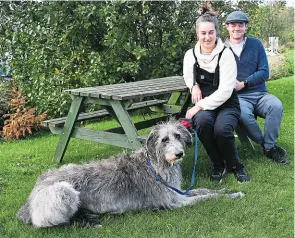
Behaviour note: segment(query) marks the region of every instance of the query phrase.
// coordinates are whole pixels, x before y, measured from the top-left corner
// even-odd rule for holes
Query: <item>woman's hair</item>
[[[218,24],[217,13],[209,9],[209,7],[210,7],[208,3],[206,3],[202,5],[200,10],[201,10],[200,16],[197,18],[196,23],[196,31],[198,34],[199,24],[202,22],[210,22],[214,23],[216,32],[217,35],[218,31]]]

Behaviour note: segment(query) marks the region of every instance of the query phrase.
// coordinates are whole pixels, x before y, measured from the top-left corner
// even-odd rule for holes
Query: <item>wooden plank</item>
[[[112,87],[105,88],[104,86],[96,88],[96,89],[87,90],[80,93],[80,95],[85,96],[93,96],[97,97],[98,93],[99,94],[105,95],[105,98],[107,98],[107,95],[115,95],[120,93],[127,92],[132,93],[142,89],[145,89],[149,87],[163,87],[163,85],[171,84],[174,83],[179,86],[179,82],[175,81],[171,82],[172,81],[158,81],[148,80],[148,82],[141,81],[137,82],[128,83],[122,84],[115,84],[110,86]]]
[[[140,147],[140,141],[137,139],[138,135],[137,131],[129,115],[124,107],[123,108],[122,102],[118,101],[110,100],[110,104],[111,104],[116,116],[124,130],[126,135],[127,135],[129,142],[130,143],[134,145],[134,148],[136,148]]]
[[[128,138],[126,135],[117,134],[109,132],[91,130],[91,129],[75,127],[73,131],[72,136],[74,138],[101,143],[127,148],[133,149],[136,145],[129,143]],[[62,128],[54,127],[50,127],[51,130],[53,134],[61,134],[62,132]]]
[[[170,119],[171,115],[167,115],[165,116],[164,116],[147,120],[135,123],[134,124],[135,128],[138,130],[139,130],[151,127],[155,125],[159,122],[166,121],[169,117]],[[122,127],[116,127],[118,128],[113,128],[106,131],[120,134],[124,134],[125,132]]]
[[[145,96],[143,95],[150,96],[148,95],[153,96],[158,94],[158,92],[164,91],[164,93],[167,93],[167,91],[178,91],[179,89],[184,90],[188,89],[186,88],[188,87],[178,84],[180,83],[174,82],[176,83],[169,83],[165,84],[161,83],[161,84],[150,85],[145,85],[139,88],[133,88],[121,89],[111,90],[97,93],[96,91],[88,93],[88,96],[91,97],[97,98],[98,97],[107,99],[122,100],[122,95],[126,96],[130,96],[130,98],[138,98],[138,96],[143,97]],[[166,89],[169,87],[169,90]]]
[[[176,92],[172,93],[167,104],[170,105],[175,105],[177,102],[181,94],[181,92]]]
[[[105,96],[111,96],[111,98],[115,100],[120,100],[131,99],[141,97],[151,96],[165,94],[178,91],[186,91],[188,90],[186,86],[184,86],[177,84],[169,84],[171,85],[166,85],[159,87],[156,86],[146,87],[139,90],[137,90],[133,92],[128,91],[126,92],[122,92],[114,93],[112,96],[110,95],[112,94],[102,94],[101,97],[103,98]]]
[[[104,109],[101,110],[92,112],[85,113],[81,113],[76,121],[77,122],[79,122],[84,121],[89,119],[89,120],[97,118],[108,115],[108,112]],[[48,120],[42,122],[40,123],[44,126],[51,126],[49,125],[58,126],[63,125],[65,122],[67,117],[63,117],[59,118]]]
[[[61,134],[54,156],[54,160],[58,161],[60,163],[62,160],[67,147],[70,140],[71,136],[74,126],[75,123],[79,113],[79,111],[83,102],[83,98],[81,97],[74,97],[71,105],[69,113],[64,125],[62,134]]]
[[[144,97],[159,95],[161,95],[174,92],[176,91],[183,92],[188,91],[188,89],[181,86],[174,88],[157,89],[153,91],[147,91],[139,92],[132,94],[133,95],[127,94],[118,95],[111,97],[115,100],[124,100],[137,98]]]
[[[172,88],[182,86],[183,88],[187,88],[186,87],[183,80],[181,78],[181,81],[177,80],[178,81],[159,81],[154,83],[150,82],[142,85],[139,85],[135,83],[131,84],[128,84],[128,87],[115,87],[116,85],[111,89],[103,91],[104,92],[99,92],[103,97],[102,98],[106,97],[109,98],[113,96],[113,95],[128,94],[132,95],[142,91],[152,91],[156,89],[164,89],[168,87]],[[97,92],[93,91],[87,96],[94,96]]]
[[[183,79],[179,80],[171,80],[167,81],[163,80],[164,81],[150,82],[140,85],[136,84],[138,83],[133,83],[128,85],[125,87],[114,87],[108,90],[104,90],[104,93],[110,94],[123,93],[130,92],[131,94],[134,92],[145,90],[152,90],[156,88],[166,88],[167,86],[171,87],[173,85],[176,87],[181,85],[184,86],[185,86]],[[182,82],[183,80],[183,84]]]
[[[190,104],[191,104],[191,94],[188,92],[186,92],[185,95],[185,97],[181,107],[180,111],[178,115],[179,117],[176,119],[183,117],[181,118],[185,118],[186,113]]]
[[[126,135],[121,135],[125,133],[122,127],[113,128],[109,130],[105,131],[98,131],[85,128],[74,127],[72,135],[71,137],[90,141],[93,141],[106,144],[123,147],[126,148],[134,148],[134,145],[130,144]],[[151,127],[155,125],[159,122],[165,121],[170,117],[168,114],[167,116],[163,116],[161,117],[155,118],[145,121],[138,122],[134,124],[137,130],[139,130]],[[62,134],[64,128],[60,127],[53,127],[49,127],[53,134]],[[137,139],[142,143],[144,142],[147,137],[146,135],[142,136],[138,136]]]
[[[176,114],[180,112],[181,108],[181,106],[176,105],[172,105],[164,104],[166,105],[156,106],[151,107],[151,110],[154,112],[165,113],[172,114]]]
[[[65,92],[75,95],[82,95],[78,93],[84,93],[94,91],[106,91],[115,89],[130,88],[143,86],[148,85],[161,84],[164,82],[169,83],[167,82],[176,81],[183,81],[183,77],[181,76],[173,76],[171,77],[159,78],[155,79],[143,80],[134,82],[122,83],[105,85],[101,86],[91,87],[82,88],[65,90]]]
[[[98,119],[98,118],[109,115],[108,111],[104,109],[101,110],[92,112],[82,113],[79,115],[76,121],[77,122],[81,122],[81,121]],[[134,110],[151,106],[156,105],[162,104],[167,102],[167,100],[160,100],[154,99],[156,100],[151,100],[142,102],[134,103],[129,107],[127,108],[128,112],[130,110]],[[63,125],[65,122],[67,117],[61,117],[63,118],[59,118],[48,120],[43,121],[41,124],[44,126],[58,127],[63,126]]]
[[[133,93],[135,93],[141,89],[145,90],[149,88],[147,87],[152,87],[151,90],[153,90],[153,87],[158,88],[162,87],[163,89],[168,86],[171,85],[175,84],[175,86],[180,86],[180,85],[184,88],[186,88],[184,81],[182,76],[172,76],[174,77],[169,77],[156,79],[146,80],[134,82],[117,84],[109,85],[94,87],[83,88],[70,90],[66,90],[66,92],[68,92],[74,95],[78,95],[89,96],[98,98],[103,95],[103,98],[108,98],[108,99],[112,98],[113,95],[117,95],[118,93],[127,92],[132,96]]]

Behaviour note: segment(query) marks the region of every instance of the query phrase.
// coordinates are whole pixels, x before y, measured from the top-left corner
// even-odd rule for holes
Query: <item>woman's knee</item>
[[[229,124],[224,124],[226,125],[221,125],[219,126],[215,125],[214,130],[214,134],[216,138],[224,138],[233,137],[234,126]]]
[[[212,128],[214,127],[214,123],[215,123],[213,118],[209,114],[203,113],[199,113],[194,117],[193,118],[193,122],[195,125],[197,129],[202,128]]]

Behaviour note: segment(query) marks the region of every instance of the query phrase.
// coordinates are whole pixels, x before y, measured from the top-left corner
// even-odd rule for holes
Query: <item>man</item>
[[[275,144],[276,140],[277,140],[283,113],[283,107],[281,101],[273,95],[268,93],[265,82],[269,77],[269,68],[266,53],[263,45],[260,40],[246,36],[246,32],[249,21],[248,15],[241,11],[234,11],[227,16],[226,23],[226,27],[229,33],[229,37],[227,44],[233,52],[236,60],[238,73],[237,75],[236,88],[238,95],[241,108],[241,123],[245,128],[251,140],[261,145],[266,156],[272,160],[283,165],[289,164],[289,162],[286,158],[286,151]],[[256,116],[265,118],[264,135],[262,132],[256,120]]]

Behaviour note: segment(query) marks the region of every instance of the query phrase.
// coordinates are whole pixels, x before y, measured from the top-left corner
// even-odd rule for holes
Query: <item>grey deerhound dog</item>
[[[238,198],[243,196],[242,192],[232,193],[226,193],[220,190],[196,189],[191,190],[187,196],[176,193],[162,183],[156,180],[155,173],[160,175],[167,184],[181,190],[182,176],[179,162],[184,155],[185,146],[192,143],[192,137],[188,130],[179,122],[171,121],[156,125],[150,134],[144,147],[130,154],[125,154],[120,156],[86,164],[77,165],[73,164],[65,165],[57,169],[51,170],[40,176],[26,203],[19,211],[17,215],[24,223],[39,227],[48,227],[69,224],[74,220],[86,220],[86,224],[99,225],[99,216],[105,213],[119,214],[128,211],[143,209],[157,209],[164,208],[169,209],[189,205],[193,205],[200,201],[223,196],[231,198]]]

